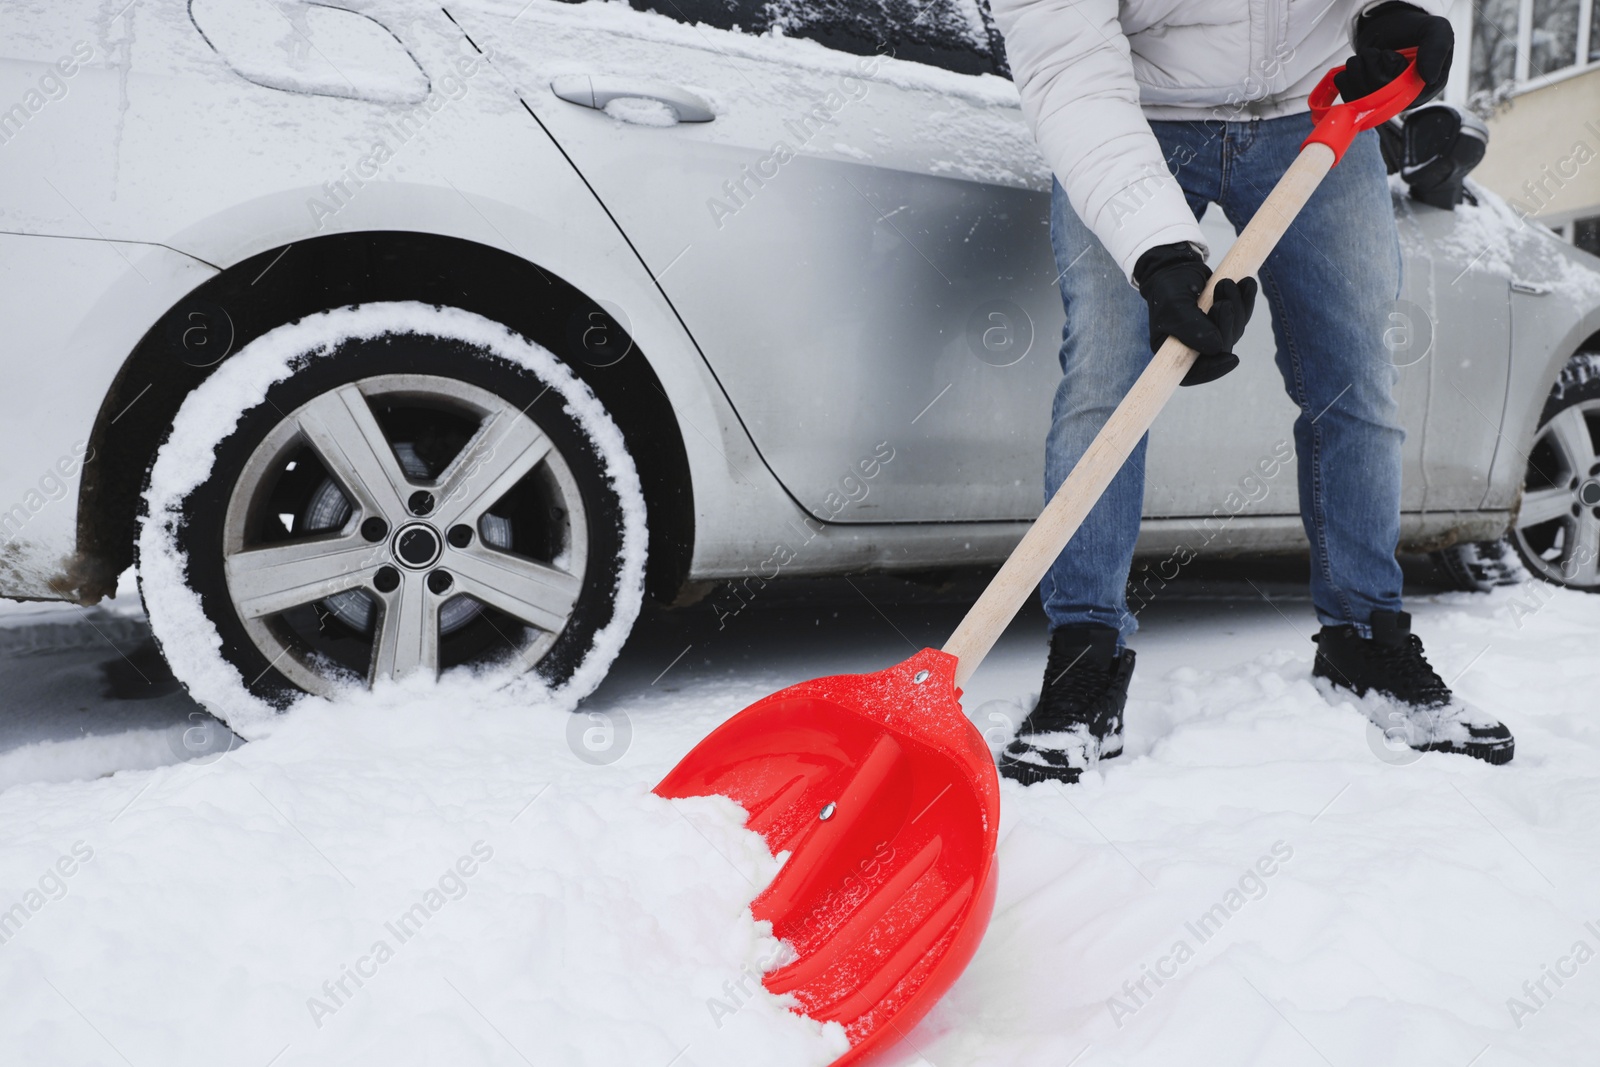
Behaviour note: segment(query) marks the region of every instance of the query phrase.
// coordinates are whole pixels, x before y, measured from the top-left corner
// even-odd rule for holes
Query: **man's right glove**
[[[1423,90],[1406,109],[1411,110],[1436,98],[1444,89],[1452,63],[1454,38],[1452,25],[1447,18],[1430,14],[1401,0],[1388,0],[1361,16],[1356,23],[1353,42],[1355,53],[1334,80],[1341,98],[1347,102],[1369,95],[1400,76],[1409,62],[1398,54],[1400,48],[1415,47],[1417,72],[1424,84]]]
[[[1137,259],[1132,278],[1148,305],[1151,352],[1157,351],[1170,334],[1200,354],[1180,384],[1186,386],[1204,384],[1225,375],[1240,363],[1232,349],[1242,336],[1251,315],[1257,291],[1256,280],[1248,277],[1239,282],[1224,278],[1214,287],[1211,311],[1201,312],[1196,303],[1212,273],[1195,247],[1186,241],[1150,248]]]

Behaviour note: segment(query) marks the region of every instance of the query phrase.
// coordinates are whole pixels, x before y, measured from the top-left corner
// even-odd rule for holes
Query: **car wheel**
[[[331,697],[346,689],[459,669],[509,680],[525,676],[573,704],[597,684],[637,615],[643,590],[643,501],[620,434],[591,392],[549,353],[485,319],[456,310],[380,304],[319,315],[265,335],[230,360],[186,402],[150,474],[150,511],[139,541],[141,583],[155,633],[181,681],[232,726],[258,726],[303,693]]]
[[[1510,540],[1528,571],[1554,584],[1589,592],[1600,592],[1600,378],[1593,358],[1575,360],[1562,376],[1545,407],[1528,461],[1522,497]]]

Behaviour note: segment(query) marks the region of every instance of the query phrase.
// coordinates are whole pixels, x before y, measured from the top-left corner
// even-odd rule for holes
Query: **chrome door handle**
[[[664,83],[603,75],[560,75],[549,84],[552,92],[561,99],[584,107],[603,109],[614,99],[629,98],[652,100],[672,108],[680,123],[711,122],[716,116],[703,98],[681,87]]]

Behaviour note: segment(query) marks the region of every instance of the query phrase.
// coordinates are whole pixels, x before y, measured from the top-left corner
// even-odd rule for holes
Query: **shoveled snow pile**
[[[734,805],[718,797],[669,802],[653,796],[638,769],[600,766],[573,758],[567,727],[587,720],[527,707],[476,682],[388,687],[335,710],[311,703],[284,718],[271,739],[204,761],[70,785],[18,786],[0,795],[7,845],[0,853],[1,1062],[11,1063],[256,1064],[579,1064],[814,1065],[829,1062],[846,1048],[843,1033],[791,1013],[755,979],[780,948],[749,916],[748,903],[778,866]]]
[[[91,735],[63,740],[40,740],[0,753],[0,791],[18,784],[44,782],[67,782],[90,779],[121,771],[152,769],[174,763],[182,749],[184,733],[191,726],[180,724],[163,729],[138,728],[108,735]]]

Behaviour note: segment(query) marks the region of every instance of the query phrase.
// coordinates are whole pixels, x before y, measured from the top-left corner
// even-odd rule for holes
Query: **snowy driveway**
[[[971,593],[862,579],[767,589],[720,632],[709,606],[646,616],[607,683],[576,718],[517,707],[467,684],[389,689],[338,710],[305,706],[263,740],[171,766],[193,709],[138,652],[138,616],[62,608],[5,615],[0,657],[0,1062],[32,1065],[569,1064],[636,1066],[827,1063],[838,1037],[787,1014],[751,977],[775,952],[742,910],[775,865],[723,802],[659,802],[646,789],[715,723],[771,689],[817,674],[880,668],[947,634]],[[969,971],[888,1063],[977,1064],[1549,1065],[1592,1061],[1600,983],[1600,602],[1540,585],[1473,595],[1413,590],[1408,605],[1442,675],[1516,731],[1517,760],[1505,769],[1437,754],[1414,760],[1388,752],[1353,709],[1328,705],[1309,684],[1314,620],[1296,582],[1263,580],[1260,570],[1179,582],[1147,610],[1129,708],[1127,754],[1073,788],[1004,786],[1000,886],[994,922]],[[1043,662],[1042,622],[1030,608],[974,679],[966,708],[995,742],[1026,707]]]

